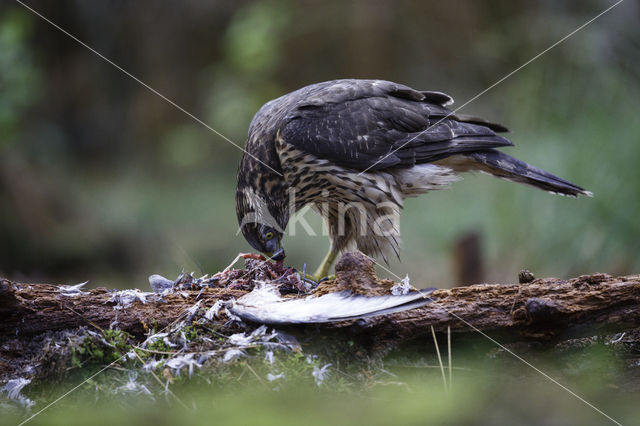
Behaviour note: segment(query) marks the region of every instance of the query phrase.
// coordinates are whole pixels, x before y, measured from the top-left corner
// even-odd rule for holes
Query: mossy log
[[[386,347],[429,335],[432,325],[437,332],[446,332],[448,327],[456,338],[476,336],[481,331],[503,342],[556,340],[606,334],[640,327],[640,275],[614,277],[604,274],[593,274],[570,279],[545,278],[522,284],[481,284],[438,290],[433,293],[434,302],[424,307],[389,315],[322,325],[292,327],[292,332],[305,334],[329,332],[346,333],[351,336],[360,335],[376,347]],[[151,327],[158,331],[180,317],[199,300],[201,309],[212,306],[216,301],[242,297],[247,291],[226,288],[206,288],[199,290],[185,290],[165,295],[160,300],[134,301],[128,306],[114,310],[113,292],[99,288],[66,296],[58,285],[17,283],[4,279],[0,279],[0,340],[19,336],[23,338],[49,331],[70,329],[86,326],[104,329],[117,323],[117,327],[135,336],[143,336]],[[346,254],[336,266],[336,279],[321,285],[317,291],[324,292],[351,288],[357,292],[371,292],[376,287],[388,290],[390,281],[377,278],[372,264],[362,255]],[[228,321],[223,314],[217,321]]]

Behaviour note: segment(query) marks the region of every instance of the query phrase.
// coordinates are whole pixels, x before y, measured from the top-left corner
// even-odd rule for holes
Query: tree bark
[[[297,326],[292,329],[297,333],[332,331],[365,337],[375,346],[380,347],[428,335],[432,326],[439,332],[446,332],[449,326],[454,337],[476,336],[481,331],[503,342],[553,340],[605,334],[640,327],[640,275],[614,277],[604,274],[592,274],[566,280],[554,278],[539,279],[526,284],[483,284],[437,290],[433,293],[434,301],[425,307],[390,315],[312,327]],[[119,328],[135,336],[142,336],[151,327],[161,329],[182,315],[200,299],[200,308],[209,308],[215,301],[241,297],[247,291],[225,288],[206,288],[202,290],[188,290],[169,294],[158,300],[153,296],[144,303],[137,299],[128,306],[118,308],[112,293],[101,287],[71,296],[62,294],[59,286],[47,284],[21,284],[2,279],[0,285],[0,340],[19,336],[23,338],[44,332],[90,326],[103,329],[108,328],[116,321]],[[361,278],[372,273],[366,264],[361,271],[357,263],[349,263],[350,268],[347,272],[343,262],[334,283],[338,289],[347,287],[354,277]],[[389,282],[372,277],[388,289]]]
[[[109,301],[115,293],[104,288],[92,289],[73,296],[66,296],[62,294],[60,286],[48,284],[21,284],[0,278],[0,341],[7,337],[36,335],[43,332],[77,328],[83,326],[105,329],[116,323],[118,328],[135,336],[143,336],[150,327],[161,329],[185,313],[186,309],[196,304],[196,298],[202,300],[203,306],[213,304],[215,300],[241,297],[245,291],[222,288],[207,288],[199,295],[199,291],[188,290],[166,295],[156,300],[148,300],[144,303],[137,299],[130,305],[117,310],[117,301]]]

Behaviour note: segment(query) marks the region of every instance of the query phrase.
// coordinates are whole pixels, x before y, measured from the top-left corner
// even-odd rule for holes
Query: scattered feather
[[[225,313],[228,318],[233,322],[237,322],[242,323],[242,318],[236,315],[226,306],[225,307]]]
[[[285,378],[285,374],[283,373],[276,374],[268,373],[267,376],[267,380],[270,382],[272,382],[276,380],[283,379]]]
[[[297,352],[301,352],[302,348],[300,344],[296,338],[292,335],[281,331],[276,331],[276,339],[279,346],[292,351]],[[265,344],[265,346],[269,346],[269,344]]]
[[[270,350],[265,352],[265,361],[272,365],[275,361],[274,352]]]
[[[188,370],[188,374],[190,378],[191,377],[195,366],[199,368],[203,366],[193,359],[194,353],[190,353],[185,355],[181,356],[174,357],[166,362],[166,367],[170,368],[174,375],[179,375],[181,370],[186,367]]]
[[[169,347],[172,348],[177,347],[178,345],[171,342],[168,337],[164,337],[163,339],[163,343]]]
[[[240,346],[246,346],[258,342],[268,342],[277,336],[277,332],[273,331],[267,335],[267,327],[264,325],[262,325],[249,334],[243,333],[237,333],[229,336],[228,341],[231,345]]]
[[[154,274],[148,277],[150,286],[153,292],[159,294],[167,294],[163,292],[172,292],[175,282],[157,274]]]
[[[130,373],[128,380],[126,384],[115,389],[115,394],[124,394],[141,395],[143,394],[148,395],[152,394],[146,386],[142,384],[136,382],[137,377],[137,373]]]
[[[185,331],[180,331],[180,340],[181,340],[183,344],[182,351],[186,352],[188,350],[187,346],[189,342],[188,341],[184,332]]]
[[[121,309],[129,307],[133,303],[137,300],[141,302],[142,304],[146,304],[148,296],[149,297],[155,294],[148,292],[143,292],[138,289],[130,289],[126,290],[122,290],[114,292],[111,297],[107,302],[115,302],[117,306],[114,306],[114,309]]]
[[[616,344],[622,341],[622,340],[625,336],[626,332],[622,332],[615,335],[613,337],[610,341],[611,342],[604,343],[607,345],[612,344]]]
[[[203,364],[212,356],[214,352],[204,352],[206,353],[201,353],[199,358],[198,359],[198,363]]]
[[[149,345],[160,339],[169,347],[176,347],[177,345],[173,343],[168,339],[169,333],[165,332],[163,333],[157,333],[148,337],[147,338],[141,345],[142,348],[146,348]]]
[[[328,368],[333,364],[326,364],[322,367],[314,366],[314,368],[312,374],[317,385],[317,386],[321,386],[324,381],[325,381],[329,374]]]
[[[8,381],[2,390],[6,392],[9,399],[15,400],[18,399],[23,388],[31,382],[31,379],[19,378],[17,379],[13,379]]]
[[[201,301],[197,301],[194,305],[186,310],[187,316],[187,321],[190,322],[193,317],[196,313],[199,308]]]
[[[220,300],[216,300],[216,302],[207,310],[205,314],[205,318],[210,321],[211,321],[216,317],[217,317],[220,310],[223,306],[224,304],[225,303]]]
[[[152,359],[142,365],[142,369],[146,372],[149,372],[155,370],[158,366],[164,362],[164,360],[156,360]]]
[[[394,285],[391,289],[391,291],[392,295],[396,296],[405,295],[409,293],[412,289],[412,287],[410,284],[410,279],[408,275],[406,275],[404,279]]]
[[[118,318],[118,312],[116,309],[115,316],[114,320],[110,323],[109,328],[111,329],[115,329],[119,323]]]
[[[222,360],[225,363],[227,363],[245,356],[245,352],[240,349],[234,348],[227,350]]]
[[[229,335],[228,341],[231,345],[240,346],[245,346],[250,344],[251,342],[251,336],[244,333],[237,333],[230,336]]]
[[[85,281],[85,282],[74,285],[63,285],[59,287],[59,291],[62,296],[69,297],[74,297],[89,294],[89,292],[84,292],[80,289],[85,286],[89,281]]]
[[[35,404],[32,400],[21,394],[22,389],[31,382],[31,379],[17,378],[8,381],[2,389],[3,391],[7,393],[8,398],[19,403],[22,406],[28,410],[32,406]]]

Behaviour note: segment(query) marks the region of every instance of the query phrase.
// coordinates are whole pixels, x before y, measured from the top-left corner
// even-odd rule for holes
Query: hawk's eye
[[[264,235],[265,239],[268,240],[272,239],[274,236],[275,235],[274,232],[270,231],[265,234]]]

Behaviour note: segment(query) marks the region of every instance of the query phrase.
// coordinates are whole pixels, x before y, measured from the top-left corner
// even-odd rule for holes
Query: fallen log
[[[315,330],[346,332],[350,335],[363,335],[375,347],[386,347],[429,334],[432,326],[438,332],[446,332],[449,327],[452,335],[458,337],[478,335],[478,330],[504,342],[565,339],[611,333],[640,327],[640,275],[614,277],[604,274],[592,274],[570,279],[544,278],[521,284],[482,284],[436,290],[432,295],[434,301],[427,306],[389,315],[315,326],[294,326],[296,333]],[[218,300],[227,300],[245,295],[249,291],[238,289],[233,283],[222,288],[206,288],[180,291],[157,297],[145,297],[143,293],[131,293],[129,302],[123,305],[112,291],[102,288],[84,291],[48,284],[25,284],[0,279],[0,340],[20,336],[24,338],[44,332],[77,328],[82,326],[103,329],[115,326],[133,335],[142,337],[151,328],[159,330],[181,317],[200,300],[199,308],[208,308]],[[336,279],[319,285],[317,294],[348,289],[359,294],[387,294],[394,282],[377,278],[371,261],[360,254],[351,253],[344,256],[336,267]],[[224,315],[218,321],[227,321]]]
[[[141,300],[144,294],[129,305],[114,309],[118,304],[118,300],[113,300],[114,292],[102,287],[72,294],[65,294],[63,286],[47,284],[21,284],[0,278],[0,318],[0,340],[6,337],[29,336],[44,332],[77,328],[83,326],[94,327],[98,329],[109,329],[112,325],[135,336],[143,336],[150,327],[161,329],[177,319],[190,307],[195,303],[199,292],[186,290],[178,293],[168,294],[157,300]],[[225,300],[244,295],[246,291],[218,288],[210,288],[204,290],[200,296],[204,303],[213,303],[219,299]]]

